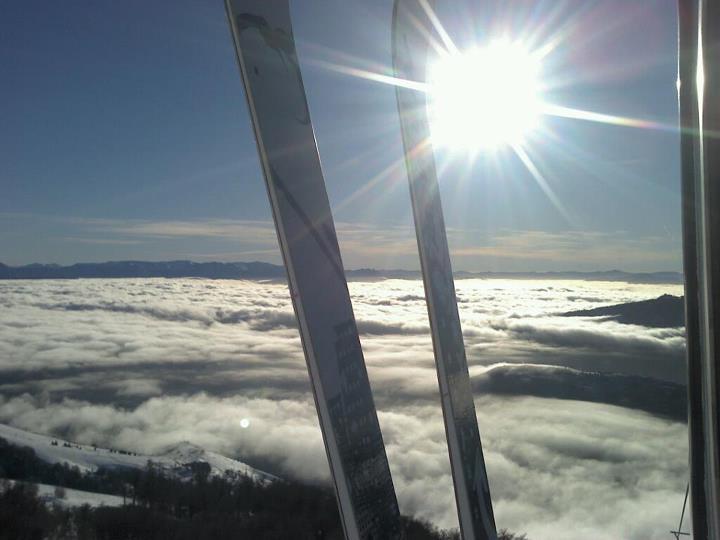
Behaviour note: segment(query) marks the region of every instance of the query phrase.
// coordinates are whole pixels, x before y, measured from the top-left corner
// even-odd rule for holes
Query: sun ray
[[[546,115],[572,119],[582,120],[626,127],[667,131],[677,131],[678,127],[674,125],[628,117],[619,116],[589,111],[545,103],[542,105],[542,113]]]
[[[392,68],[379,62],[375,59],[373,59],[332,48],[310,41],[297,40],[302,44],[303,48],[306,49],[314,55],[329,58],[336,62],[340,62],[369,70],[387,74],[392,73]],[[304,55],[303,61],[307,58]]]
[[[533,47],[533,52],[537,55],[539,59],[543,59],[558,48],[562,43],[566,42],[571,32],[574,31],[578,21],[589,8],[585,7],[573,16],[564,20],[562,24],[558,23],[559,19],[564,18],[566,11],[562,3],[555,4],[555,10],[545,15],[542,21],[534,21],[533,28],[528,28],[521,32],[521,35],[527,36],[525,40],[529,45]],[[548,37],[542,37],[547,33],[547,29],[555,25],[560,26]]]
[[[305,62],[320,67],[339,73],[371,81],[388,85],[402,87],[423,92],[427,92],[427,84],[425,83],[403,79],[367,70],[342,65],[319,59],[310,59]]]
[[[413,25],[426,40],[431,49],[440,57],[446,56],[450,53],[437,38],[433,35],[432,31],[425,26],[421,21],[414,16],[408,14],[408,18]]]
[[[545,151],[549,151],[562,160],[572,161],[575,165],[598,181],[603,182],[609,190],[611,185],[617,186],[617,183],[608,182],[608,178],[621,178],[628,181],[618,184],[624,187],[631,183],[639,183],[648,186],[658,187],[657,183],[652,183],[646,176],[631,172],[628,168],[616,164],[611,160],[597,160],[597,154],[586,150],[574,142],[572,138],[562,137],[548,129],[543,132],[543,137],[548,138],[550,143],[545,145]],[[669,191],[670,187],[665,187]]]
[[[404,170],[405,160],[404,156],[393,162],[363,184],[353,192],[342,200],[335,208],[338,211],[346,207],[353,202],[359,197],[366,193],[381,182],[397,174],[397,181],[404,180],[404,176],[401,174]],[[423,141],[409,152],[411,156],[419,152],[429,144],[429,140]]]
[[[567,210],[564,206],[540,171],[532,161],[523,147],[518,144],[513,144],[512,148],[534,179],[556,209],[571,226],[574,221]]]
[[[443,42],[447,51],[451,54],[457,54],[459,51],[452,39],[443,26],[434,10],[426,0],[419,0],[419,4],[425,12],[430,21]]]
[[[348,172],[356,171],[364,166],[372,166],[373,159],[382,157],[385,153],[383,151],[386,145],[379,141],[377,144],[369,145],[363,149],[357,149],[351,154],[333,166],[333,174],[344,174]],[[366,140],[364,135],[360,134],[357,139],[361,141]]]

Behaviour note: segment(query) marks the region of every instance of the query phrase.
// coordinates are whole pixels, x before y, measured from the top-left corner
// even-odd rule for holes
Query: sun
[[[520,43],[497,39],[484,47],[448,55],[430,66],[428,72],[429,93],[428,108],[433,146],[457,150],[480,150],[495,149],[502,146],[521,144],[527,135],[538,126],[541,108],[539,75],[540,71],[540,60]]]

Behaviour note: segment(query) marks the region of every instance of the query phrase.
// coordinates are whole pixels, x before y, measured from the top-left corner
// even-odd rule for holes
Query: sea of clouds
[[[122,279],[106,280],[0,281],[0,421],[25,429],[91,443],[153,453],[185,440],[230,456],[236,456],[281,475],[316,482],[328,482],[329,473],[293,312],[285,283],[191,279]],[[578,281],[457,280],[458,300],[498,526],[528,533],[529,539],[665,539],[678,520],[687,479],[687,435],[682,402],[675,404],[685,378],[683,329],[626,325],[607,319],[562,316],[565,312],[683,293],[681,286]],[[433,355],[421,282],[406,279],[349,283],[362,343],[401,509],[445,527],[457,526]],[[239,422],[244,418],[251,420],[246,429]]]

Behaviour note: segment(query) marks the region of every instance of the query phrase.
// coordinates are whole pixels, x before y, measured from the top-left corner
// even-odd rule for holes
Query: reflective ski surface
[[[446,234],[426,112],[426,98],[424,92],[397,86],[396,91],[414,216],[435,355],[461,531],[465,539],[495,540],[497,536],[487,477],[470,382],[457,305]],[[419,82],[425,81],[428,35],[432,35],[432,25],[425,10],[431,6],[424,0],[396,0],[393,21],[393,60],[396,78]]]
[[[346,536],[351,539],[386,539],[401,538],[399,511],[355,322],[296,54],[287,0],[227,0],[226,4],[247,96],[280,244],[288,274],[290,290],[298,322]]]

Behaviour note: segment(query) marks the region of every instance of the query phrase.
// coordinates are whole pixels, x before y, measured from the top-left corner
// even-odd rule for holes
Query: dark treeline
[[[329,488],[282,481],[258,483],[240,473],[229,471],[222,477],[211,475],[209,464],[201,462],[191,464],[192,476],[183,480],[171,477],[150,461],[145,469],[104,469],[87,474],[63,464],[49,464],[39,459],[31,448],[15,446],[0,438],[0,477],[17,481],[0,480],[0,540],[70,539],[83,540],[194,540],[235,538],[242,539],[342,539],[343,535],[334,495]],[[37,487],[32,482],[123,496],[124,506],[91,508],[87,506],[73,507],[47,503],[37,497]],[[403,517],[408,540],[451,540],[460,538],[456,531],[440,531],[428,523],[413,518]],[[521,539],[505,532],[500,540]],[[64,497],[63,491],[58,489],[56,496]]]

